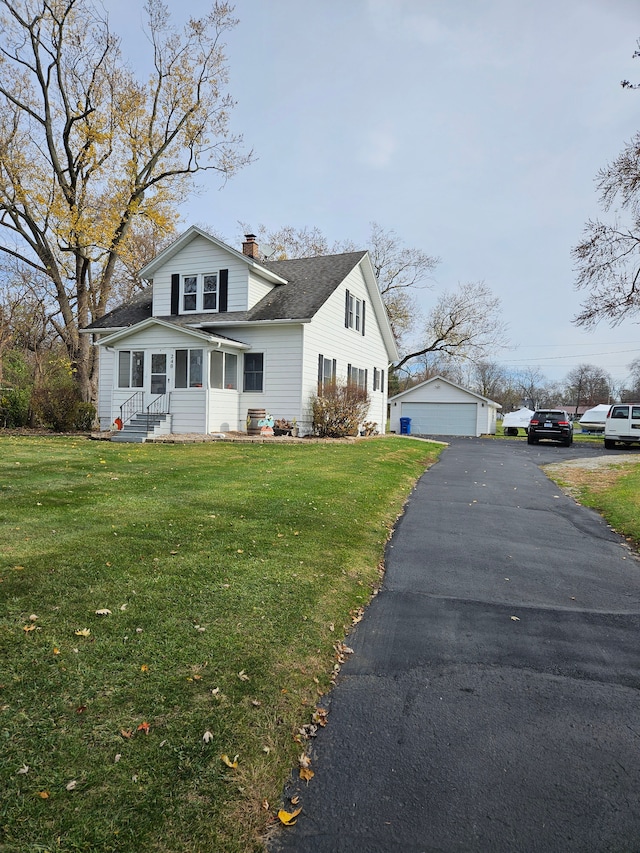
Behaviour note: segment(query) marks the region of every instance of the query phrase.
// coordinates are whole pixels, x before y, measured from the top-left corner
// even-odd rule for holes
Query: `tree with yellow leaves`
[[[187,197],[197,173],[213,169],[225,180],[252,158],[243,149],[242,138],[229,132],[229,117],[233,102],[225,90],[228,76],[222,36],[237,23],[227,2],[215,2],[208,16],[189,20],[181,33],[171,25],[168,10],[161,0],[146,0],[146,36],[151,50],[151,74],[141,82],[122,58],[119,40],[110,30],[108,19],[91,0],[0,0],[0,234],[0,250],[33,272],[33,289],[52,306],[52,323],[66,347],[84,400],[94,396],[96,366],[89,337],[79,331],[103,315],[124,271],[140,261],[140,234],[148,245],[157,246],[175,231],[177,205]]]

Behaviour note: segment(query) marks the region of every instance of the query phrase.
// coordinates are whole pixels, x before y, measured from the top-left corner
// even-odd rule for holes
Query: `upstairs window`
[[[217,274],[208,274],[203,276],[203,310],[217,310],[217,292],[218,278]]]
[[[365,300],[358,298],[347,289],[345,303],[345,327],[352,329],[363,335],[365,334],[365,311],[366,305]]]
[[[142,388],[144,380],[144,351],[120,351],[118,357],[118,387],[123,388]]]
[[[183,289],[182,305],[183,311],[197,311],[198,277],[193,275],[194,276],[183,276]]]
[[[171,314],[197,313],[204,312],[226,312],[228,299],[228,269],[223,269],[216,272],[209,272],[202,274],[191,273],[187,274],[172,273],[171,282]]]

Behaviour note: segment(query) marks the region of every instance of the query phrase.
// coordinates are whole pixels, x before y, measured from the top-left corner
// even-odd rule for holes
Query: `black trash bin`
[[[407,435],[411,433],[411,418],[407,417],[400,417],[400,433]]]

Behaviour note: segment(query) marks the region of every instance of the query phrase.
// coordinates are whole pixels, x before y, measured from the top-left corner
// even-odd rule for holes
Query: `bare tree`
[[[95,366],[89,338],[79,330],[104,314],[112,294],[117,263],[135,255],[135,224],[143,222],[162,238],[175,226],[177,204],[188,196],[196,173],[214,169],[224,180],[251,157],[242,152],[241,139],[229,132],[230,97],[224,93],[227,77],[222,37],[236,22],[227,3],[216,2],[208,16],[189,20],[181,34],[171,26],[167,7],[159,0],[147,0],[145,7],[152,72],[139,81],[121,57],[118,39],[110,32],[107,20],[92,0],[0,0],[0,224],[4,233],[0,251],[17,258],[46,280],[58,311],[52,320],[73,364],[83,397],[88,400],[94,392]]]
[[[473,390],[485,397],[498,401],[504,390],[507,380],[507,375],[505,369],[497,363],[486,360],[481,360],[471,364],[469,387]]]
[[[637,315],[640,308],[640,133],[636,133],[615,160],[597,173],[596,182],[600,203],[605,212],[615,212],[610,221],[590,220],[585,224],[582,241],[571,250],[576,266],[576,288],[587,293],[581,309],[574,319],[576,325],[589,328],[604,320],[615,326],[626,318]],[[637,89],[638,85],[623,79],[622,88]],[[633,57],[640,57],[638,49]]]
[[[499,298],[495,296],[484,282],[460,284],[456,291],[443,293],[429,312],[418,342],[399,361],[395,367],[399,368],[411,360],[429,353],[439,353],[457,361],[473,358],[481,360],[490,352],[504,346],[506,328],[500,317],[501,304]]]
[[[625,384],[627,387],[619,389],[620,397],[633,402],[640,400],[640,357],[632,361],[628,366],[629,374],[629,381]]]
[[[581,364],[568,373],[565,382],[565,390],[564,397],[567,404],[571,405],[576,414],[581,406],[594,406],[598,404],[610,402],[612,379],[602,368],[595,365],[587,364]]]

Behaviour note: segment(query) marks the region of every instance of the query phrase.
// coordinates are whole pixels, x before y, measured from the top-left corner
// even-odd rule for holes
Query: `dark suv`
[[[540,439],[549,439],[560,442],[565,446],[570,446],[573,441],[573,429],[571,421],[566,411],[546,409],[542,410],[536,410],[530,420],[527,432],[527,438],[528,444],[537,444]]]

